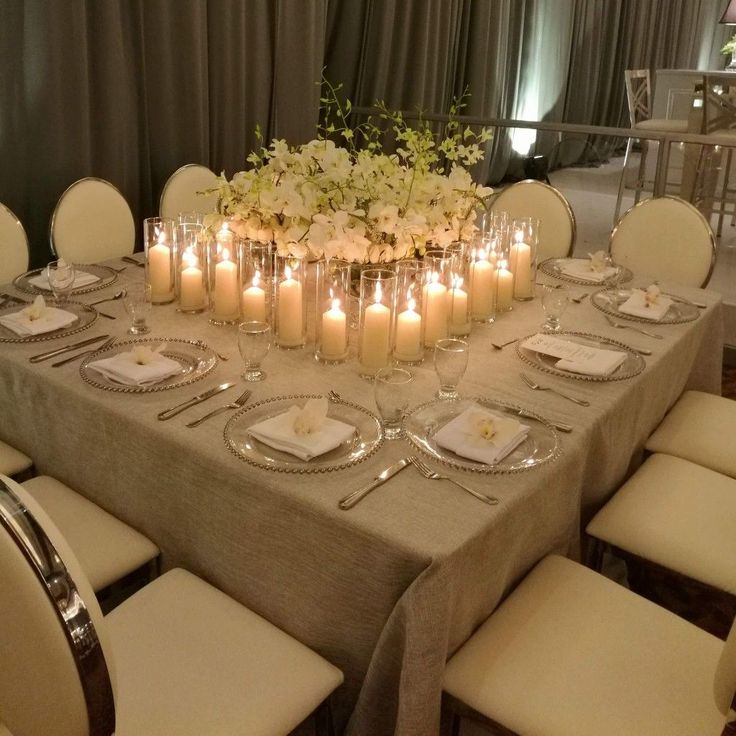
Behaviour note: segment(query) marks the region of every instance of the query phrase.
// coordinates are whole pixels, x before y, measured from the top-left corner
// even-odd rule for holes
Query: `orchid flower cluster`
[[[385,263],[422,253],[429,243],[442,247],[453,241],[470,239],[476,230],[476,212],[493,191],[474,183],[467,168],[483,158],[485,144],[493,137],[487,128],[475,133],[469,128],[461,129],[454,117],[463,106],[463,97],[453,103],[443,137],[439,142],[427,122],[411,128],[400,114],[377,102],[378,116],[352,129],[346,124],[351,111],[350,103],[338,100],[338,89],[326,83],[326,92],[322,99],[322,120],[317,139],[295,147],[279,139],[248,156],[249,169],[236,173],[230,182],[222,176],[218,190],[218,212],[207,217],[206,226],[215,231],[225,222],[236,235],[253,240],[275,242],[280,254],[344,259],[351,262]],[[393,136],[395,148],[392,153],[385,151],[381,142],[387,128]]]

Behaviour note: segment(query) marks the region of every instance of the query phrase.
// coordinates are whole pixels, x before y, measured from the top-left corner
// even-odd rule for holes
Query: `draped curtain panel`
[[[105,177],[122,190],[137,219],[157,214],[160,191],[170,173],[185,163],[202,163],[230,175],[245,165],[246,154],[256,146],[255,127],[259,124],[266,139],[276,136],[297,144],[313,137],[319,114],[319,81],[322,71],[357,105],[366,106],[381,98],[394,108],[441,113],[468,86],[472,94],[465,112],[470,115],[627,126],[623,73],[625,68],[723,68],[725,61],[718,51],[734,29],[717,25],[726,0],[0,0],[0,200],[20,216],[32,242],[32,266],[49,260],[48,222],[58,197],[69,184],[83,176]],[[590,146],[577,139],[558,144],[557,135],[499,130],[476,176],[496,183],[529,152],[554,154],[563,164],[589,155]],[[592,140],[604,156],[619,142]]]

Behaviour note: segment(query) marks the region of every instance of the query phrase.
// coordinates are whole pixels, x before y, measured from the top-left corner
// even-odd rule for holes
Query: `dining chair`
[[[0,651],[4,652],[0,675],[0,719],[15,736],[38,734],[80,734],[112,736],[248,734],[252,736],[285,736],[319,707],[342,682],[342,673],[316,653],[193,574],[180,569],[171,570],[133,595],[104,618],[81,566],[70,546],[45,512],[23,488],[8,478],[0,478],[0,568],[4,585],[0,586]]]
[[[94,177],[86,177],[75,182],[67,188],[58,200],[50,222],[50,239],[52,252],[58,257],[80,264],[93,263],[132,254],[135,247],[135,224],[129,205],[118,189],[108,181]]]
[[[629,269],[638,277],[648,277],[685,286],[705,287],[712,275],[716,255],[714,235],[706,219],[695,206],[675,196],[667,195],[662,197],[643,200],[635,205],[624,214],[612,231],[609,243],[610,256],[616,263]]]
[[[541,736],[566,736],[588,734],[599,736],[721,736],[736,687],[736,623],[732,627],[726,643],[586,567],[555,555],[544,558],[447,663],[443,682],[448,704],[454,711],[454,735],[458,735],[462,717],[505,729],[504,733]]]
[[[624,77],[630,125],[631,128],[646,131],[666,132],[675,133],[680,132],[684,133],[688,132],[689,123],[687,119],[652,118],[652,95],[651,74],[649,69],[624,70]],[[645,184],[646,164],[649,144],[648,140],[640,140],[641,153],[635,185],[634,204],[638,203]],[[614,225],[618,222],[624,190],[626,186],[627,167],[635,138],[629,137],[627,142],[614,215]]]
[[[203,214],[215,212],[217,204],[217,194],[204,195],[199,192],[217,187],[218,179],[217,175],[205,166],[198,164],[186,164],[175,171],[166,182],[161,193],[159,211],[160,216],[175,219],[181,212],[197,212]]]
[[[10,283],[17,275],[27,272],[29,261],[29,247],[27,235],[20,221],[8,207],[0,203],[0,284]]]
[[[513,184],[502,190],[490,204],[490,212],[506,211],[511,219],[523,217],[534,217],[540,219],[538,254],[538,261],[571,255],[576,235],[576,224],[575,217],[568,201],[560,191],[548,184],[532,179],[527,179]]]

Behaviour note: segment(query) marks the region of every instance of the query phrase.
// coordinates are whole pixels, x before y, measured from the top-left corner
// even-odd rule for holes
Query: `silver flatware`
[[[552,283],[544,283],[536,280],[535,284],[538,285],[549,288],[556,289],[563,288],[564,284]]]
[[[503,342],[491,341],[492,346],[496,349],[500,350],[505,347],[516,342],[521,338],[517,337]]]
[[[144,267],[145,266],[144,262],[138,260],[129,256],[125,256],[121,257],[122,262],[123,261],[140,267]]]
[[[348,510],[354,506],[367,495],[413,462],[416,458],[409,456],[398,461],[385,469],[380,473],[369,483],[365,486],[349,494],[338,502],[338,507],[342,510]]]
[[[235,385],[235,382],[227,382],[214,387],[188,400],[169,409],[163,411],[158,414],[157,418],[162,421],[170,419],[183,411],[204,401]]]
[[[575,303],[579,304],[583,301],[589,296],[589,295],[588,291],[577,296],[571,298],[570,300]]]
[[[217,356],[220,360],[225,361],[229,361],[229,356],[223,354],[217,351],[202,340],[198,339],[187,340],[189,343],[195,345],[205,348],[211,349]]]
[[[412,457],[412,463],[425,478],[433,480],[445,480],[450,482],[462,489],[479,500],[489,505],[497,505],[500,501],[495,497],[486,495],[479,492],[449,476],[437,472],[433,470],[421,460],[416,457]]]
[[[185,426],[189,428],[193,428],[198,426],[208,419],[226,411],[241,408],[251,396],[251,390],[246,390],[236,400],[232,402],[217,408],[201,417],[200,418],[186,424]]]
[[[666,296],[676,302],[681,303],[687,304],[695,307],[699,309],[707,309],[707,304],[700,302],[693,301],[685,298],[674,295],[670,293],[667,293]]]
[[[622,329],[630,329],[646,336],[658,339],[663,339],[662,335],[645,330],[634,325],[626,324],[617,321],[605,313],[604,316],[612,327]]]
[[[556,421],[546,420],[556,429],[561,432],[568,433],[572,432],[574,428],[570,425],[562,422]],[[533,419],[537,419],[537,417],[531,414],[519,409],[514,409],[516,414],[521,417]]]
[[[94,306],[105,302],[118,300],[124,297],[127,293],[127,289],[122,289],[114,294],[113,296],[97,300],[88,304],[88,306]]]
[[[89,350],[84,351],[51,364],[54,367],[59,367],[68,363],[75,361],[84,356],[105,350],[113,345],[117,337],[113,336],[100,345]]]
[[[520,376],[522,380],[530,389],[535,390],[549,391],[556,394],[561,397],[571,401],[581,406],[589,406],[591,403],[586,400],[578,398],[563,392],[553,387],[538,384],[526,374],[520,371]]]
[[[29,358],[30,363],[37,363],[57,356],[84,346],[90,345],[101,340],[104,340],[110,337],[107,333],[106,334],[93,337],[59,348],[36,355]]]
[[[3,303],[8,302],[19,304],[30,304],[27,300],[21,298],[7,293],[1,293],[0,297],[3,301]]]

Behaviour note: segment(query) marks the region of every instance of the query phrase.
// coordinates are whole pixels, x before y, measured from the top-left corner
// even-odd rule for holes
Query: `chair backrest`
[[[714,694],[717,706],[723,714],[727,715],[736,691],[736,621],[734,619],[716,670],[714,685]]]
[[[630,123],[631,127],[644,120],[651,119],[651,77],[649,69],[637,69],[635,70],[625,70],[625,83]]]
[[[217,186],[217,175],[205,166],[197,164],[187,164],[176,171],[170,176],[163,188],[160,200],[160,216],[175,219],[182,212],[196,212],[204,214],[215,212],[217,203],[217,194],[201,195],[197,193]]]
[[[636,275],[687,286],[704,287],[710,279],[715,263],[715,239],[709,224],[700,211],[688,202],[677,197],[667,196],[641,201],[626,212],[611,233],[609,248],[613,260],[618,264],[630,269]]]
[[[34,736],[39,733],[60,736],[110,736],[115,729],[113,686],[108,668],[110,648],[107,644],[102,615],[92,590],[74,555],[53,523],[24,488],[7,477],[0,475],[0,619],[0,650],[2,657],[0,668],[0,718],[14,736]]]
[[[17,276],[28,270],[29,256],[28,239],[22,224],[10,209],[0,202],[0,285],[11,281]]]
[[[575,217],[567,200],[560,191],[545,183],[536,180],[528,179],[511,185],[499,193],[489,206],[492,212],[506,211],[511,219],[523,217],[537,217],[540,222],[539,233],[538,260],[568,256],[572,253],[576,232]]]
[[[734,78],[725,75],[711,74],[704,74],[702,87],[703,101],[703,113],[701,133],[706,134],[716,133],[736,127],[736,84]]]
[[[87,177],[74,182],[61,196],[52,215],[50,226],[51,249],[58,257],[77,263],[92,263],[132,254],[135,247],[135,224],[129,205],[116,187],[109,182],[95,177]]]

